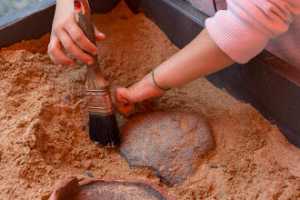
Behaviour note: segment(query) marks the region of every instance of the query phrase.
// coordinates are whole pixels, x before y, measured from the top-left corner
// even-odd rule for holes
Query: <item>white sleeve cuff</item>
[[[232,59],[236,62],[241,64],[246,63],[251,59],[257,55],[264,49],[268,42],[270,38],[265,34],[259,31],[250,25],[242,21],[234,15],[234,14],[227,10],[223,10],[217,12],[215,16],[207,19],[205,23],[207,29],[209,34],[219,47],[223,51]]]

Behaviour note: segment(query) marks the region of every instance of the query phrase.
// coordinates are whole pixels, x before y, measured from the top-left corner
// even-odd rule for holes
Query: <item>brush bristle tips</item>
[[[107,116],[103,116],[95,114],[90,114],[89,119],[89,131],[90,139],[100,144],[101,145],[109,147],[115,147],[119,145],[120,143],[120,135],[118,125],[116,119],[114,115]]]

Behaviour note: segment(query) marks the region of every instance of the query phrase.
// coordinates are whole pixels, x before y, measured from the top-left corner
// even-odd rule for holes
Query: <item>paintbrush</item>
[[[104,79],[101,69],[99,65],[98,56],[93,56],[94,60],[94,64],[88,65],[87,75],[86,80],[86,94],[88,101],[89,123],[89,133],[90,139],[104,146],[116,146],[120,144],[120,137],[119,130],[112,102],[110,91],[110,87],[109,82]],[[96,44],[96,40],[94,31],[94,27],[92,22],[90,8],[89,4],[87,0],[75,0],[74,3],[75,11],[78,24],[84,33],[87,37],[92,43]]]

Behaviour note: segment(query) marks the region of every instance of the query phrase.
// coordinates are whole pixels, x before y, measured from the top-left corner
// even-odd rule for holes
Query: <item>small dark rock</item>
[[[90,178],[94,178],[94,176],[92,172],[90,171],[85,171],[84,174],[85,176]]]
[[[199,165],[202,157],[215,147],[215,144],[208,124],[205,119],[197,114],[191,113],[185,113],[173,112],[169,113],[159,112],[153,112],[155,113],[142,114],[132,117],[127,124],[123,127],[123,142],[120,148],[121,154],[124,156],[131,166],[149,167],[155,170],[158,176],[162,178],[163,181],[170,185],[182,183],[188,176],[193,174]]]

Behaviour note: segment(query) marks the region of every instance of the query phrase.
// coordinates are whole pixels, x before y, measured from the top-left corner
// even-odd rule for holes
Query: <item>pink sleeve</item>
[[[215,16],[206,20],[206,27],[211,37],[222,50],[235,61],[239,63],[245,63],[247,62],[261,52],[267,44],[269,40],[287,31],[295,16],[296,15],[300,14],[300,1],[296,0],[227,0],[228,6],[227,10],[218,11]]]

